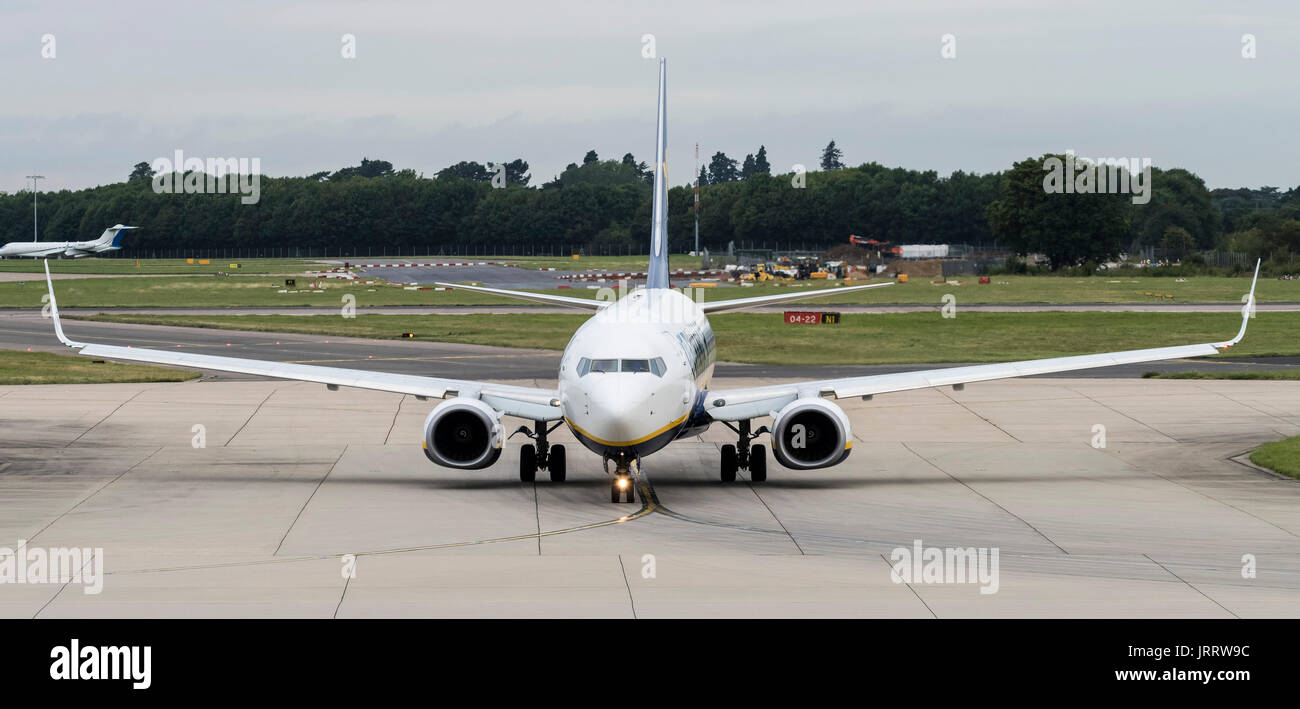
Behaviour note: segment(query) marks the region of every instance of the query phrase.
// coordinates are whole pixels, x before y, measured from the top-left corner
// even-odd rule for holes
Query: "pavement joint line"
[[[1204,381],[1197,381],[1197,388],[1241,406],[1243,406],[1263,415],[1280,421],[1289,425],[1295,425],[1285,419],[1285,417],[1265,411],[1245,402],[1234,398],[1222,392],[1207,388]]]
[[[62,584],[59,588],[49,599],[32,617],[34,621],[49,605],[53,603],[62,592],[73,582],[73,578],[70,578]],[[79,570],[79,574],[84,573],[87,566],[91,565],[94,560],[93,554],[92,557],[86,560]]]
[[[337,619],[339,611],[344,600],[350,584],[351,576],[345,578],[345,583],[338,602],[331,619]]]
[[[1036,527],[1018,515],[1007,509],[997,502],[970,486],[912,448],[905,442],[899,442],[903,447],[913,454],[951,479],[1019,521],[1067,556],[1070,553]]]
[[[1149,555],[1144,553],[1143,556],[1172,576],[1226,612],[1230,614],[1233,618],[1240,619],[1240,616],[1235,613],[1194,585],[1190,583]]]
[[[634,597],[633,596],[628,579],[626,569],[622,558],[622,554],[618,554],[618,558],[620,567],[627,591],[633,619],[637,619]]]
[[[34,540],[68,514],[72,512],[84,503],[133,470],[146,462],[165,448],[160,446],[113,478],[107,481],[90,493],[79,500],[66,510],[58,515],[39,530],[28,538],[29,542]]]
[[[1213,502],[1232,509],[1275,528],[1290,536],[1300,538],[1296,533],[1281,526],[1274,522],[1229,502],[1218,498],[1196,489],[1189,485],[1151,470],[1146,470],[1135,466],[1129,461],[1108,449],[1100,449],[1106,454],[1120,461],[1131,468],[1140,472],[1145,472]],[[1251,451],[1221,458],[1224,462],[1234,462],[1257,471],[1261,470],[1285,481],[1292,481],[1290,479],[1254,465],[1253,463],[1246,464],[1234,459]]]
[[[537,534],[537,552],[538,556],[542,556],[541,539],[540,508],[539,491],[535,478],[532,482],[532,488],[534,500],[534,505],[535,519]]]
[[[398,399],[396,408],[393,415],[392,421],[384,439],[384,445],[388,445],[391,436],[401,412],[402,406],[409,396],[403,393]]]
[[[1072,386],[1065,386],[1066,389],[1072,391],[1086,399],[1118,415],[1128,419],[1156,433],[1172,442],[1176,442],[1176,439],[1151,425],[1137,419],[1107,404]]]
[[[923,605],[933,618],[937,619],[938,616],[925,600],[921,597],[918,591],[913,587],[912,583],[904,581],[903,583],[913,594],[919,602]],[[888,565],[891,570],[891,575],[894,566],[884,554],[880,554],[880,558]]]
[[[758,500],[790,539],[801,556],[806,555],[798,541],[759,493],[751,478],[742,478],[745,479],[752,493]]]
[[[937,389],[940,393],[951,401],[964,409],[971,414],[979,418],[1003,434],[1012,439],[1012,441],[1019,443],[1024,443],[1022,441],[995,423],[990,419],[977,412],[965,403],[952,397],[948,391],[944,389]]]
[[[94,424],[80,433],[77,437],[64,444],[63,448],[67,448],[78,441],[83,437],[110,418],[122,408],[139,396],[153,387],[145,387],[136,392],[126,400],[122,402],[106,415]]]
[[[279,386],[273,386],[271,392],[256,406],[254,410],[239,427],[221,447],[229,446],[233,441],[246,427],[256,415],[260,412],[262,408],[279,390]]]
[[[342,451],[330,467],[318,482],[312,492],[304,502],[294,519],[285,532],[272,555],[278,554],[281,547],[307,507],[325,481],[337,466],[348,450],[348,445],[345,444]]]

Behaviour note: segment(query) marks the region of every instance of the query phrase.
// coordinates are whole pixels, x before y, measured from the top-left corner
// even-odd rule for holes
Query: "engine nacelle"
[[[785,467],[795,469],[811,469],[829,467],[838,464],[848,457],[852,443],[850,421],[838,406],[822,398],[807,397],[798,399],[785,406],[776,415],[771,431],[771,438],[774,457]]]
[[[500,457],[503,441],[503,431],[500,414],[480,400],[466,397],[456,397],[442,402],[433,409],[425,420],[423,447],[426,457],[436,464],[457,469],[480,469],[492,465]]]

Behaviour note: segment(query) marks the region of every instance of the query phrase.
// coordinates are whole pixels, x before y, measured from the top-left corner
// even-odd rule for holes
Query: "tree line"
[[[948,175],[869,163],[848,167],[833,140],[823,152],[819,170],[773,175],[764,145],[737,161],[718,151],[700,170],[700,244],[717,253],[733,242],[840,246],[851,233],[893,243],[959,243],[1047,255],[1053,268],[1100,262],[1141,245],[1180,250],[1236,250],[1285,261],[1300,253],[1300,189],[1207,189],[1203,180],[1188,170],[1152,168],[1149,203],[1135,205],[1127,194],[1050,194],[1043,189],[1045,155],[1017,162],[1004,172],[980,174],[958,171]],[[259,202],[242,206],[238,194],[158,193],[153,188],[156,176],[148,163],[138,163],[122,183],[40,194],[40,239],[51,241],[88,239],[117,222],[145,227],[130,236],[132,249],[294,248],[386,248],[393,251],[542,246],[640,252],[649,248],[653,170],[629,152],[620,159],[601,159],[593,149],[550,180],[535,185],[527,161],[455,163],[429,178],[383,160],[363,159],[360,164],[300,177],[261,177]],[[694,184],[669,189],[669,240],[672,251],[689,251],[694,245]],[[0,243],[32,238],[31,194],[0,194]]]

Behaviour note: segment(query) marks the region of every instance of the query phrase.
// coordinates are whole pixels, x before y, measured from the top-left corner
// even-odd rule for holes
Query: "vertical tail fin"
[[[118,224],[105,230],[96,242],[97,246],[105,248],[120,249],[125,230],[138,228],[131,226],[127,226]]]
[[[655,156],[652,228],[650,258],[647,274],[647,288],[670,288],[667,235],[666,160],[666,60],[660,57],[659,71],[656,152]]]

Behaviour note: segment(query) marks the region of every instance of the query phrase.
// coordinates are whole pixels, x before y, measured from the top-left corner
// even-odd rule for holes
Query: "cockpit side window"
[[[666,365],[662,357],[657,357],[649,360],[650,371],[658,377],[663,377],[666,372]]]
[[[579,377],[586,375],[590,369],[591,362],[590,358],[581,357],[576,367],[576,372]]]

